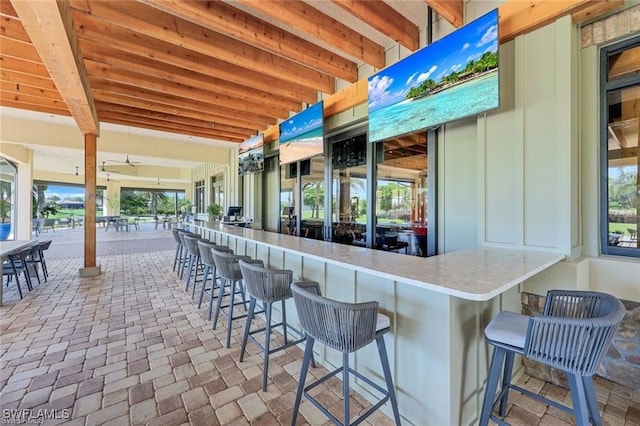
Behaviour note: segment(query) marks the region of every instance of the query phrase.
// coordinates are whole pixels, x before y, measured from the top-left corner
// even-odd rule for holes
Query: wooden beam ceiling
[[[331,0],[334,3],[369,25],[412,51],[419,49],[419,31],[418,26],[383,1],[379,0],[370,0],[365,2],[356,0]],[[163,1],[161,0],[152,0],[155,1]]]
[[[285,25],[295,29],[309,36],[326,43],[376,68],[381,68],[385,67],[384,47],[365,37],[361,34],[321,12],[303,1],[281,0],[237,0],[242,4],[265,15],[273,18]]]
[[[289,33],[282,29],[222,2],[202,2],[187,0],[139,0],[143,3],[203,27],[295,61],[300,64],[350,82],[356,82],[358,76],[356,63],[341,57],[302,38]]]
[[[335,92],[335,79],[328,74],[320,72],[234,39],[137,2],[121,1],[108,2],[97,1],[89,3],[90,15],[97,20],[102,32],[108,33],[113,32],[115,27],[121,27],[129,37],[142,34],[173,45],[182,49],[186,49],[219,59],[224,62],[256,71],[261,74],[286,81],[324,93],[330,94]],[[79,19],[78,24],[83,25],[87,20]]]
[[[464,23],[464,5],[463,0],[424,0],[432,9],[456,28],[461,27]],[[522,0],[515,0],[520,1]]]
[[[99,122],[81,53],[78,48],[76,32],[73,26],[70,10],[67,3],[55,1],[41,1],[11,0],[12,5],[21,21],[25,29],[57,87],[69,110],[83,133],[95,135],[99,135]]]
[[[596,0],[573,0],[551,1],[520,1],[512,0],[503,4],[499,7],[500,23],[500,27],[499,31],[501,44],[507,42],[520,35],[533,31],[546,25],[556,20],[561,17],[571,14],[578,14],[596,4]],[[623,3],[622,0],[598,0],[604,3],[609,4],[610,10],[618,7]]]
[[[312,104],[323,97],[326,116],[331,116],[367,101],[367,78],[357,81],[358,67],[366,63],[378,69],[385,66],[385,46],[379,40],[394,40],[413,51],[419,44],[415,17],[400,14],[402,7],[393,8],[384,0],[334,0],[320,4],[313,1],[249,0],[211,1],[169,0],[82,0],[56,1],[0,0],[0,92],[2,105],[69,116],[72,104],[52,80],[49,66],[44,64],[38,49],[13,5],[55,3],[56,31],[51,36],[48,21],[36,33],[46,33],[45,48],[66,39],[65,50],[74,54],[64,65],[82,64],[74,73],[87,73],[83,80],[75,77],[74,95],[82,87],[87,95],[96,97],[96,106],[85,111],[106,121],[139,127],[148,119],[147,128],[233,141],[263,130],[267,141],[278,138],[277,121],[299,111],[304,103]],[[501,43],[538,28],[570,13],[577,23],[621,6],[624,0],[511,0],[500,5],[500,27]],[[426,11],[427,4],[456,28],[463,23],[464,0],[423,0],[420,4]],[[354,83],[335,94],[336,79]],[[612,71],[623,69],[625,58]]]

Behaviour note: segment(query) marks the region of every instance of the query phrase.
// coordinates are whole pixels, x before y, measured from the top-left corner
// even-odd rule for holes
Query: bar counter
[[[478,421],[488,366],[489,354],[482,330],[498,311],[505,310],[520,311],[519,283],[563,260],[562,254],[523,250],[480,247],[424,258],[238,227],[209,223],[202,226],[189,225],[204,237],[230,247],[238,254],[245,254],[264,261],[271,268],[294,270],[294,280],[312,280],[320,283],[323,295],[333,299],[350,302],[379,301],[381,311],[391,318],[392,330],[386,341],[403,424],[436,425],[474,424]],[[355,368],[374,380],[384,383],[375,347],[370,347],[353,355]],[[341,363],[340,354],[320,345],[315,345],[316,360],[332,367]],[[376,393],[356,380],[354,388],[370,399]],[[287,318],[298,323],[292,299],[287,305]],[[384,407],[389,415],[391,407]]]

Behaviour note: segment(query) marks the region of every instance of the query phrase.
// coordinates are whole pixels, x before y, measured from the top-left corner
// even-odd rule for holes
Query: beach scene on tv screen
[[[264,167],[264,161],[263,134],[260,134],[244,141],[238,146],[238,152],[239,154],[238,159],[239,175],[241,175],[263,171]]]
[[[382,71],[368,78],[369,140],[373,142],[431,127],[496,108],[499,104],[498,57],[498,11],[494,10]]]
[[[323,153],[323,103],[319,102],[287,120],[280,123],[279,150],[280,160],[280,164],[285,164],[312,157]]]

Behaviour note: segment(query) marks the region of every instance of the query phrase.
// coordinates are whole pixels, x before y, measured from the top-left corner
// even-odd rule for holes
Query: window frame
[[[599,199],[600,209],[600,250],[601,254],[636,258],[640,258],[640,248],[608,246],[609,236],[609,190],[608,179],[609,175],[608,140],[608,125],[609,117],[607,96],[609,92],[640,85],[640,75],[625,77],[608,82],[608,58],[623,51],[640,46],[640,37],[636,36],[632,38],[601,48],[600,53],[600,166],[599,174],[600,184],[600,195]]]

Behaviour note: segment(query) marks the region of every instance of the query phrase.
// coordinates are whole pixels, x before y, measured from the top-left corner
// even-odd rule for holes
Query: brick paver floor
[[[252,345],[248,345],[250,356],[239,362],[239,340],[242,324],[234,324],[231,349],[223,348],[226,321],[214,331],[204,309],[198,310],[171,269],[175,247],[171,232],[142,226],[141,232],[118,233],[98,228],[98,261],[104,272],[98,277],[79,279],[78,270],[82,265],[83,229],[76,229],[45,233],[39,238],[54,240],[46,256],[50,274],[49,282],[38,285],[20,301],[14,284],[5,290],[5,306],[0,308],[0,390],[1,423],[8,423],[9,414],[23,416],[13,423],[25,422],[24,415],[45,409],[61,418],[45,420],[44,424],[103,425],[147,424],[164,426],[186,424],[205,425],[289,425],[302,354],[296,347],[271,357],[268,392],[261,391],[262,357]],[[606,425],[640,425],[640,390],[633,391],[598,378],[597,390]],[[564,413],[515,395],[511,398],[507,421],[515,425],[566,425],[573,421]],[[313,392],[341,418],[341,382],[334,378]],[[566,390],[524,375],[519,381],[530,389],[566,402],[571,400]],[[298,424],[329,424],[319,411],[303,400]],[[370,404],[355,392],[350,399],[353,414],[364,411]],[[379,412],[366,421],[374,425],[392,425],[390,418]],[[309,372],[317,377],[325,373],[321,367]]]

